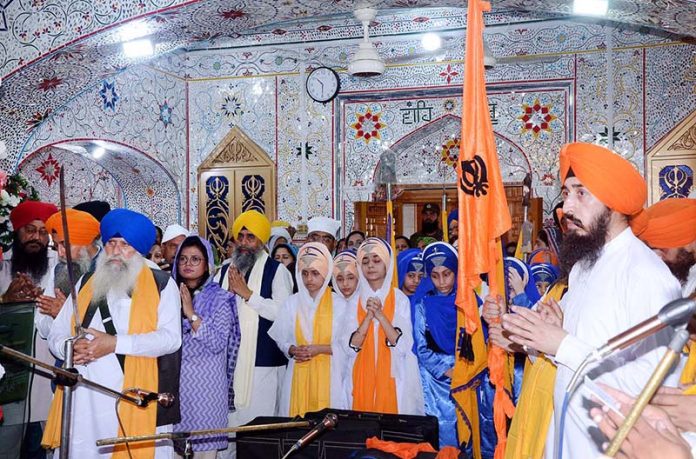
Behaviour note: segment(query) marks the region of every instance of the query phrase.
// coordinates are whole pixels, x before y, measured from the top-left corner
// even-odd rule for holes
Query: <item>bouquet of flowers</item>
[[[11,247],[13,240],[13,230],[9,218],[10,213],[17,205],[25,200],[39,200],[38,192],[32,187],[24,177],[19,174],[9,175],[4,171],[0,170],[0,250],[6,251]]]

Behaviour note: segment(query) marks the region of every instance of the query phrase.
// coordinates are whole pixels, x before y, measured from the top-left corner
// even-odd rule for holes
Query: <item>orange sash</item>
[[[159,292],[152,271],[144,265],[138,276],[132,298],[128,334],[141,334],[157,331]],[[139,357],[128,355],[125,359],[123,388],[138,388],[149,391],[158,392],[158,373],[157,358]],[[147,408],[141,408],[127,402],[119,403],[119,412],[127,435],[151,435],[155,433],[156,425],[157,404],[151,402]],[[61,409],[63,397],[63,388],[58,387],[51,405],[46,426],[41,445],[52,450],[60,446],[61,420]],[[92,277],[79,292],[77,300],[79,316],[83,318],[93,295]],[[133,459],[154,459],[154,442],[141,442],[130,446]],[[113,459],[128,458],[128,452],[122,444],[114,448]],[[117,436],[125,435],[119,426]],[[71,322],[71,330],[74,329],[74,317]]]
[[[386,335],[383,328],[379,326],[375,343],[374,325],[370,324],[361,350],[356,358],[353,370],[353,410],[398,414],[398,409],[395,380],[391,373],[391,350],[386,343]],[[384,314],[389,321],[393,321],[395,309],[395,298],[394,289],[392,288],[386,298],[383,308]],[[362,323],[367,314],[359,299],[357,307],[358,324]],[[376,361],[375,357],[375,346],[377,346]]]

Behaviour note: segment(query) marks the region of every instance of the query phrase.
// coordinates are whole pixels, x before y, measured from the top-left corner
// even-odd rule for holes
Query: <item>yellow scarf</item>
[[[528,359],[525,367],[521,392],[508,436],[508,442],[505,457],[507,459],[540,459],[543,455],[547,431],[553,414],[553,397],[556,373],[556,366],[545,356],[540,354],[534,363]],[[544,300],[551,299],[560,300],[567,286],[563,283],[556,283],[544,297]]]
[[[353,410],[397,414],[398,406],[395,380],[391,373],[391,350],[386,343],[386,335],[382,327],[378,326],[377,338],[375,337],[374,326],[371,322],[361,350],[356,358],[353,370]],[[391,288],[385,300],[383,311],[387,319],[392,323],[395,311],[395,298],[394,289]],[[367,314],[359,299],[357,307],[359,324],[363,322]],[[375,343],[377,347],[377,355],[375,361]]]
[[[128,334],[142,334],[157,331],[159,296],[159,292],[152,271],[144,265],[138,276],[132,298]],[[123,389],[135,387],[154,392],[158,391],[158,373],[157,358],[129,356],[125,357]],[[119,412],[127,435],[150,435],[155,433],[156,423],[157,405],[151,402],[147,408],[137,407],[130,403],[124,402],[119,404]],[[41,446],[52,449],[60,447],[61,419],[61,410],[63,395],[62,387],[58,387],[51,406]],[[93,295],[93,277],[81,289],[77,299],[79,317],[84,317]],[[133,457],[139,459],[154,459],[154,442],[141,442],[130,446]],[[125,445],[114,447],[113,459],[129,457]],[[118,436],[125,435],[119,426]],[[71,329],[74,329],[74,319],[71,320]]]
[[[331,355],[325,354],[320,354],[305,362],[295,362],[293,371],[289,412],[291,417],[302,416],[309,411],[317,411],[331,406],[330,389]],[[332,292],[330,288],[326,288],[314,315],[312,344],[323,345],[330,345],[332,338],[333,315]],[[298,312],[295,325],[295,331],[298,345],[303,346],[309,344],[303,335]]]
[[[696,342],[692,341],[688,344],[688,358],[685,367],[682,372],[680,380],[680,384],[684,385],[688,385],[696,383]]]

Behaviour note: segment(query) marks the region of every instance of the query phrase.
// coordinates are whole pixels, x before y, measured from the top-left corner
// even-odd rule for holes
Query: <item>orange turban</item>
[[[682,198],[669,198],[650,206],[646,211],[648,218],[647,228],[639,236],[649,247],[662,249],[682,247],[696,241],[696,199]]]
[[[647,197],[647,184],[634,165],[624,158],[610,150],[595,144],[577,142],[564,145],[560,154],[560,168],[561,182],[564,183],[570,170],[587,189],[604,204],[611,209],[625,215],[629,216],[633,230],[637,235],[643,230],[647,222],[647,218],[642,210]]]
[[[91,244],[100,235],[100,223],[90,214],[86,212],[73,209],[66,209],[66,215],[71,245],[84,246]],[[64,239],[63,228],[61,213],[57,212],[52,215],[46,222],[46,227],[47,231],[56,233],[61,240]]]

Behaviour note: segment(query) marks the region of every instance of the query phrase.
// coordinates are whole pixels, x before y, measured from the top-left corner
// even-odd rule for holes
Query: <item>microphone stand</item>
[[[150,402],[143,397],[127,395],[97,383],[85,378],[74,370],[67,370],[46,363],[33,357],[10,348],[5,345],[0,344],[0,353],[47,370],[55,374],[54,381],[65,388],[71,388],[77,384],[81,384],[116,398],[121,399],[142,407],[146,406]],[[61,433],[61,442],[64,440],[64,434],[67,429],[63,429]],[[63,443],[61,443],[61,450],[63,449]],[[65,440],[69,440],[69,436]]]
[[[686,330],[682,329],[676,332],[666,351],[655,370],[639,395],[628,414],[616,433],[609,446],[604,454],[609,457],[614,457],[618,452],[623,442],[630,431],[638,420],[647,405],[661,385],[668,372],[672,369],[673,365],[677,361],[684,346],[687,342],[689,338],[689,334]]]

